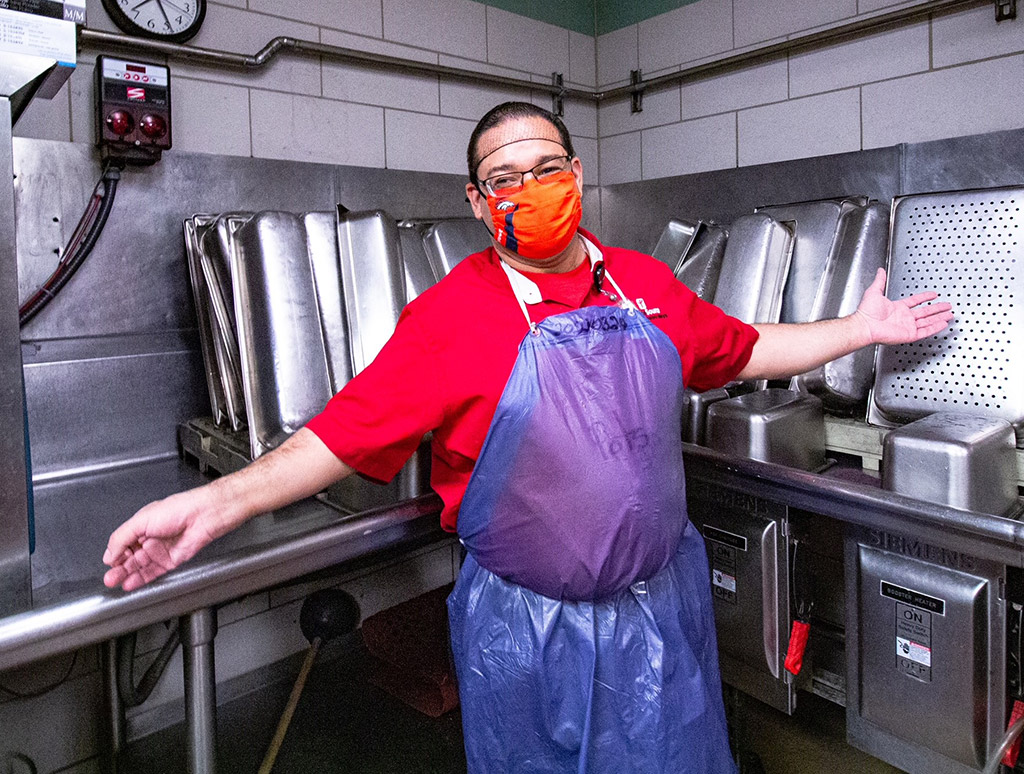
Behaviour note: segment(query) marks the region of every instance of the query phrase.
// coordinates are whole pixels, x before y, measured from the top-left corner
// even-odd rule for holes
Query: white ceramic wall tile
[[[584,185],[598,185],[599,169],[599,140],[589,138],[573,137],[574,150],[583,165],[584,173]]]
[[[366,65],[323,62],[323,96],[359,103],[402,108],[417,111],[437,113],[439,108],[439,78],[435,75],[422,75],[396,71],[390,68]]]
[[[70,83],[66,83],[52,99],[34,98],[25,109],[13,128],[13,136],[66,142],[71,140],[70,94],[71,90]]]
[[[294,0],[248,0],[248,8],[253,11],[265,13],[310,23],[325,27],[344,30],[356,33],[378,37],[382,37],[382,9],[380,0],[334,0],[315,2],[294,2]]]
[[[573,137],[579,137],[598,138],[598,107],[593,101],[587,100],[565,98],[563,102],[563,120]],[[535,103],[549,110],[552,108],[550,94],[538,92],[535,97]]]
[[[635,24],[598,36],[596,41],[597,75],[599,87],[629,83],[631,71],[639,68],[638,25]]]
[[[732,113],[684,121],[678,124],[643,131],[642,136],[642,155],[644,179],[681,175],[735,167],[737,158],[736,127],[736,116]]]
[[[375,167],[384,167],[383,109],[303,96],[253,90],[251,92],[253,156],[258,157]]]
[[[730,50],[733,46],[733,17],[732,0],[700,0],[639,23],[639,63],[645,74]]]
[[[542,77],[523,71],[485,63],[474,60],[442,53],[437,57],[441,65],[459,68],[473,72],[499,76],[508,79],[514,79],[531,83],[540,82],[550,82],[550,77]]]
[[[869,13],[883,9],[887,10],[893,10],[900,7],[906,7],[923,4],[930,0],[912,0],[908,2],[904,0],[858,0],[857,5],[859,14]]]
[[[790,96],[795,97],[926,71],[929,67],[929,23],[926,21],[837,44],[829,47],[791,56],[790,61]]]
[[[839,153],[860,150],[860,97],[858,89],[851,89],[740,111],[739,116],[739,165],[743,166]]]
[[[598,110],[596,103],[590,100],[565,98],[563,102],[563,112],[562,119],[573,137],[598,138],[597,116]],[[533,92],[532,102],[536,105],[550,111],[553,107],[551,95],[547,92],[538,90]]]
[[[631,113],[631,100],[627,97],[601,102],[598,109],[599,123],[599,135],[602,139],[607,136],[678,122],[680,118],[680,93],[678,84],[670,87],[645,92],[643,99],[643,110],[638,113]]]
[[[681,90],[681,111],[684,119],[693,118],[775,102],[787,99],[788,93],[787,76],[788,72],[786,59],[782,58],[768,63],[756,65],[732,72],[698,81],[683,84]]]
[[[384,35],[385,39],[482,61],[486,61],[486,6],[471,0],[383,0]]]
[[[1012,56],[923,74],[863,87],[863,127],[865,148],[882,147],[905,142],[916,142],[1024,127],[1024,56]]]
[[[566,29],[493,7],[487,6],[487,60],[491,63],[549,76],[556,71],[567,77],[569,71],[569,35]]]
[[[1024,51],[1024,24],[1021,19],[996,23],[992,7],[980,6],[948,15],[937,16],[932,21],[933,67],[943,67],[989,57]]]
[[[735,20],[735,46],[739,47],[808,29],[853,16],[857,13],[856,0],[765,0],[735,0],[734,6]]]
[[[442,79],[440,85],[440,111],[441,115],[477,121],[492,108],[504,101],[531,101],[532,90],[526,89],[516,89],[476,84],[465,81],[450,79]]]
[[[607,137],[600,140],[600,177],[599,182],[602,186],[620,183],[638,181],[642,179],[641,156],[641,138],[640,131],[611,137]]]
[[[319,41],[319,28],[290,20],[223,6],[219,6],[214,14],[209,13],[201,31],[190,43],[196,46],[246,54],[255,54],[274,38],[283,35],[311,41]],[[243,86],[277,90],[295,94],[320,95],[320,65],[317,58],[285,54],[277,57],[263,67],[250,71],[231,68],[207,67],[176,60],[171,63],[172,93],[173,100],[173,80],[176,75]]]
[[[326,44],[359,51],[436,64],[438,60],[438,53],[410,46],[403,45],[379,39],[356,35],[341,31],[321,28],[320,33],[320,41]]]
[[[92,29],[120,33],[121,31],[110,19],[105,10],[102,4],[102,0],[86,0],[87,28]]]
[[[249,156],[252,150],[250,130],[249,99],[249,90],[238,86],[190,80],[182,77],[175,77],[173,83],[173,116],[172,137],[174,150],[238,156]]]
[[[466,174],[466,149],[475,121],[413,113],[386,109],[387,168],[458,174]]]
[[[569,31],[569,70],[566,77],[566,81],[592,88],[596,86],[596,41],[594,37],[573,31]]]

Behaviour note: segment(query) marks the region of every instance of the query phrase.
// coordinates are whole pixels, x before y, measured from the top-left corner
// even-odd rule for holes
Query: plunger
[[[300,629],[311,644],[292,690],[262,764],[259,769],[259,774],[270,774],[320,646],[329,640],[355,631],[360,619],[360,612],[357,601],[349,594],[337,589],[325,589],[313,593],[304,600],[300,613]]]

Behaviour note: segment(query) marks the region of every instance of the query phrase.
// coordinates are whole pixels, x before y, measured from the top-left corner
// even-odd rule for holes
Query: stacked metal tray
[[[221,473],[228,473],[277,446],[319,412],[332,396],[374,359],[393,331],[407,299],[422,293],[468,253],[480,251],[490,242],[479,221],[398,222],[382,211],[350,212],[340,207],[338,212],[289,213],[281,212],[198,214],[184,222],[185,243],[211,402],[212,418],[198,418],[182,426],[178,435],[185,452]],[[382,487],[353,477],[331,488],[325,498],[335,506],[353,512],[423,493],[429,484],[429,451],[425,443],[393,483]]]

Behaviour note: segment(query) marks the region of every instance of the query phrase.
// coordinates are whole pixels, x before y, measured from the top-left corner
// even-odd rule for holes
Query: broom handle
[[[284,739],[305,684],[322,640],[317,636],[312,642],[281,717],[274,736],[268,748],[262,764],[259,769],[258,774],[270,774]]]

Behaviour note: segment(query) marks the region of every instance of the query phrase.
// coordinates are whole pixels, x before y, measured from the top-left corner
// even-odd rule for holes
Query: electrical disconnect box
[[[159,160],[163,151],[171,148],[171,110],[169,69],[165,66],[148,63],[134,62],[107,56],[98,56],[96,65],[97,83],[96,90],[98,106],[97,143],[104,161],[111,160],[134,165],[149,165]]]

